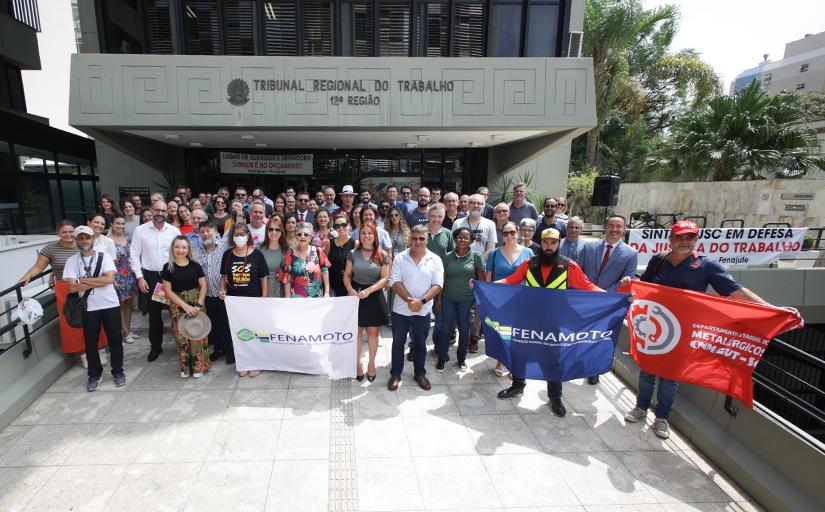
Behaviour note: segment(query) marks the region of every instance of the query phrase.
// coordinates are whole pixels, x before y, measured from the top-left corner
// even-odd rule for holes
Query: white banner
[[[357,350],[356,335],[359,300],[355,297],[315,298],[268,298],[226,297],[225,301],[238,371],[261,370],[276,370],[312,374],[323,374],[350,377],[356,377]]]
[[[223,174],[255,174],[278,175],[313,175],[313,154],[281,155],[235,153],[228,152],[220,152],[220,169]]]
[[[774,262],[784,255],[791,255],[801,250],[802,244],[808,228],[791,228],[778,227],[774,228],[714,228],[700,229],[696,249],[699,254],[724,265],[766,265]],[[656,254],[670,251],[669,239],[670,229],[630,229],[629,234],[629,245],[638,251],[638,266],[644,266]]]

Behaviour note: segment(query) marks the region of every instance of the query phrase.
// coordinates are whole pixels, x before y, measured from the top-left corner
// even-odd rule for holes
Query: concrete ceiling
[[[407,131],[387,130],[341,129],[333,131],[315,130],[292,130],[288,131],[266,130],[152,130],[146,129],[124,130],[125,133],[181,147],[227,148],[250,149],[272,148],[335,149],[400,149],[413,147],[428,148],[491,147],[561,131],[561,128],[550,130],[546,129],[446,131],[424,130]]]

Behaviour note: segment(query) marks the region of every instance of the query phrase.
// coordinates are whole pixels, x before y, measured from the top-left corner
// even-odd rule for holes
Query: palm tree
[[[759,81],[755,81],[733,96],[718,96],[697,107],[674,125],[674,131],[664,148],[661,163],[680,172],[683,178],[720,181],[735,179],[758,179],[775,176],[798,177],[815,167],[825,168],[825,162],[817,153],[818,143],[815,131],[802,124],[806,113],[799,107],[795,94],[785,93],[769,96]]]
[[[609,112],[617,108],[628,112],[630,124],[645,112],[654,109],[665,110],[662,104],[683,97],[702,98],[719,90],[718,78],[709,65],[703,62],[692,49],[669,54],[669,47],[678,28],[679,13],[676,7],[669,5],[650,10],[643,9],[640,0],[587,0],[585,5],[584,36],[584,53],[593,59],[596,95],[597,125],[587,133],[586,161],[591,166],[597,166],[597,144]]]

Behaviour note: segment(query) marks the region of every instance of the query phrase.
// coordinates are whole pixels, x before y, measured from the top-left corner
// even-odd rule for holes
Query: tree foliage
[[[757,179],[777,177],[799,177],[815,167],[825,168],[817,153],[818,142],[814,131],[803,124],[805,113],[801,108],[798,96],[790,93],[781,93],[774,96],[768,95],[759,81],[755,81],[733,96],[717,96],[694,108],[675,124],[672,136],[667,140],[656,163],[682,178],[720,181],[735,179]]]

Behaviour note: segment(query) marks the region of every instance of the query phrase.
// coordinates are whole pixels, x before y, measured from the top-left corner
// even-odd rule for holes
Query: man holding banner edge
[[[547,228],[541,232],[541,241],[542,253],[522,263],[512,275],[495,282],[504,284],[519,285],[523,283],[527,286],[563,290],[568,288],[577,290],[594,291],[605,291],[592,283],[586,276],[577,263],[559,254],[560,238],[560,232],[553,228]],[[564,417],[567,412],[561,400],[562,392],[562,381],[547,381],[549,404],[554,415]],[[522,395],[526,384],[526,379],[514,373],[515,368],[510,368],[514,383],[508,388],[501,391],[497,395],[499,399],[508,399]]]
[[[644,282],[705,293],[709,284],[720,296],[771,306],[759,296],[739,283],[718,263],[697,254],[694,249],[698,239],[699,230],[697,225],[690,221],[678,221],[671,229],[669,239],[672,251],[658,255],[651,260],[640,279]],[[668,418],[675,399],[678,382],[658,376],[659,384],[657,396],[656,418],[652,430],[659,437],[665,439],[670,436]],[[626,414],[625,420],[634,424],[645,417],[650,406],[657,376],[639,369],[639,389],[635,407]],[[620,281],[620,290],[629,286],[632,279],[627,276]],[[796,308],[785,308],[802,320]]]

